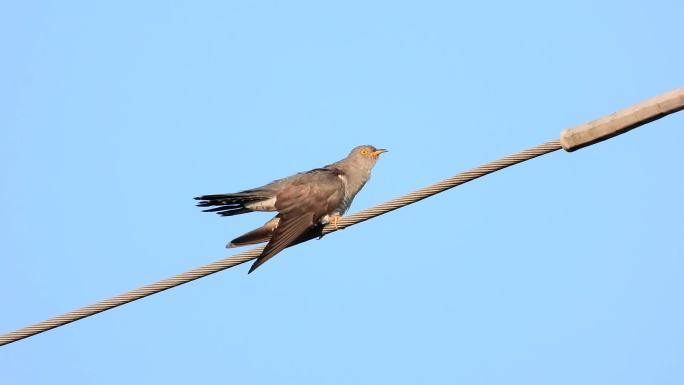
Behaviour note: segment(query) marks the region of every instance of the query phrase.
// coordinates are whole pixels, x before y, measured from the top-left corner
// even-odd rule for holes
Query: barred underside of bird
[[[226,247],[235,247],[268,242],[262,253],[251,267],[249,274],[273,256],[294,243],[306,232],[317,226],[334,223],[347,211],[356,195],[369,179],[371,171],[380,155],[387,151],[368,145],[354,147],[346,158],[326,166],[274,181],[264,186],[235,193],[198,196],[198,207],[212,207],[202,211],[216,213],[222,216],[230,216],[259,211],[277,211],[277,215],[262,226],[232,240]]]

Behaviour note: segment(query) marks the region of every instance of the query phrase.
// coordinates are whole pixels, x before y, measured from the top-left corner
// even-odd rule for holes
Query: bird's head
[[[369,145],[363,145],[353,148],[347,157],[335,163],[336,165],[340,165],[344,168],[349,168],[362,171],[361,175],[368,175],[375,164],[380,154],[388,151],[384,149],[377,149],[376,147]]]
[[[364,185],[370,176],[372,170],[375,165],[380,154],[388,151],[384,149],[377,149],[376,147],[369,145],[363,145],[353,148],[347,157],[333,164],[334,166],[338,167],[345,173],[349,183],[353,186],[352,190],[357,191]]]
[[[353,148],[349,156],[350,158],[354,158],[360,161],[370,161],[374,163],[380,155],[388,150],[384,149],[378,149],[371,145],[363,145]]]

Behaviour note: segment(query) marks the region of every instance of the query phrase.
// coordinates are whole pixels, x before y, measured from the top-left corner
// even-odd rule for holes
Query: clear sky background
[[[557,138],[561,130],[684,85],[681,1],[473,2],[285,2],[70,2],[10,1],[0,4],[0,257],[0,332],[6,332],[231,255],[224,243],[269,219],[268,213],[225,218],[200,212],[191,197],[245,189],[338,160],[359,143],[389,148],[350,211],[357,211],[499,157]],[[684,181],[684,113],[679,113],[611,140],[574,153],[557,152],[511,168],[354,227],[283,252],[251,275],[244,265],[13,344],[0,348],[1,383],[5,384],[684,384]]]

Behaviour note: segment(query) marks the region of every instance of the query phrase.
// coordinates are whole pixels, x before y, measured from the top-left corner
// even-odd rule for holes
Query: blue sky
[[[681,38],[682,2],[485,2],[26,2],[0,4],[0,244],[0,308],[0,332],[7,332],[230,255],[224,243],[270,218],[266,213],[224,218],[199,212],[192,196],[241,190],[337,160],[359,143],[390,149],[375,168],[373,178],[355,200],[352,211],[360,210],[485,162],[558,137],[560,131],[683,85]],[[681,177],[684,112],[575,153],[556,152],[324,238],[285,251],[249,276],[245,265],[1,348],[0,369],[7,384],[454,384],[680,384],[684,382],[684,312],[680,303],[684,286],[684,184]]]

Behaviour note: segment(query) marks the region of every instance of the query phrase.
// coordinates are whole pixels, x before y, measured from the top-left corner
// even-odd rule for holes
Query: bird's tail
[[[279,216],[277,216],[272,219],[262,226],[258,228],[240,236],[232,240],[226,247],[229,248],[237,247],[260,243],[267,242],[271,239],[272,235],[280,220]]]
[[[205,212],[215,212],[220,215],[225,216],[231,216],[256,211],[263,211],[259,209],[265,205],[260,203],[268,201],[273,198],[258,190],[249,190],[243,192],[228,194],[205,195],[193,198],[201,202],[196,205],[199,207],[213,207],[203,210]],[[262,210],[266,212],[271,210]]]

